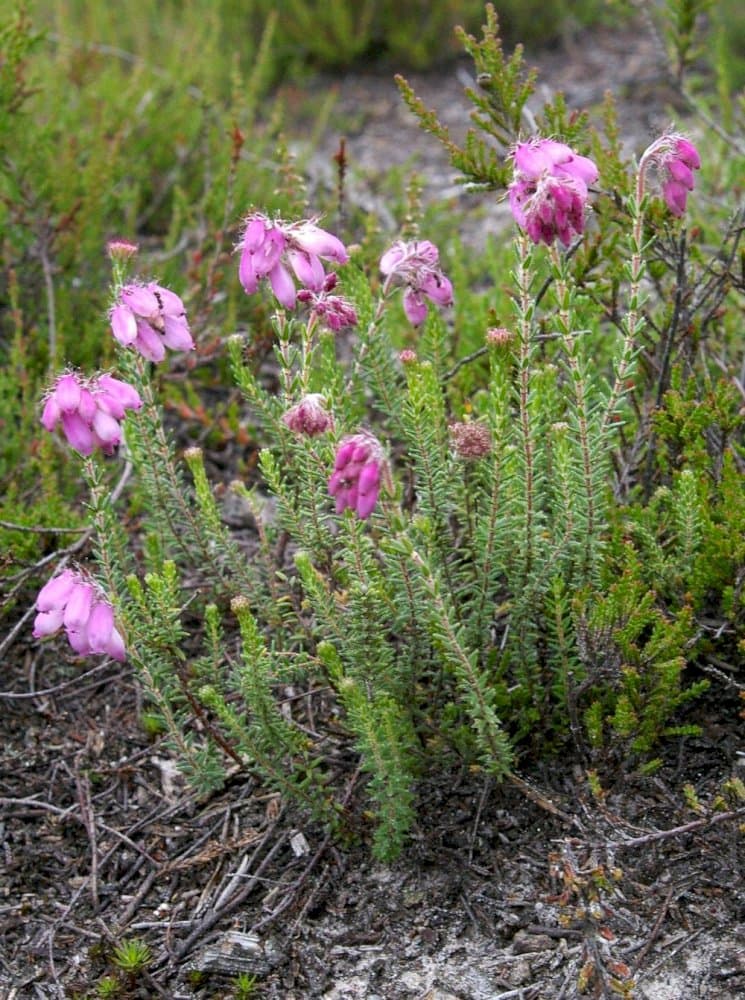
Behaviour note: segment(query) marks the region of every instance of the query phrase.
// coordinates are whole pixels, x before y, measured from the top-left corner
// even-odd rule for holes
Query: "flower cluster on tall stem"
[[[568,145],[549,139],[535,139],[516,145],[513,155],[514,177],[508,191],[511,210],[516,221],[534,243],[542,242],[549,245],[558,237],[566,247],[571,242],[572,232],[583,234],[585,224],[585,209],[588,197],[588,186],[598,180],[598,169],[593,161],[576,153]]]
[[[41,419],[43,425],[50,433],[60,424],[70,445],[82,455],[89,456],[97,447],[110,456],[120,443],[122,436],[121,422],[127,410],[138,410],[143,404],[137,391],[127,383],[105,374],[87,380],[72,371],[58,377],[46,398]]]
[[[314,292],[321,292],[326,278],[323,260],[344,264],[350,259],[346,249],[337,237],[318,226],[315,219],[289,223],[279,219],[272,220],[262,213],[253,213],[246,218],[242,236],[236,248],[240,252],[239,279],[247,295],[256,292],[261,281],[267,278],[278,302],[288,310],[295,307],[297,293],[295,279],[305,288]]]
[[[192,350],[195,346],[190,331],[183,303],[178,295],[154,282],[146,284],[128,284],[121,288],[116,302],[110,311],[111,328],[114,336],[123,346],[131,346],[151,362],[158,363],[164,359],[167,348],[179,351]]]
[[[104,654],[123,662],[126,656],[124,640],[115,625],[113,607],[94,582],[79,571],[67,569],[48,581],[38,594],[36,602],[37,615],[35,620],[33,634],[35,638],[51,636],[63,628],[73,649],[81,655]]]
[[[428,311],[427,300],[441,306],[450,306],[453,301],[453,290],[451,282],[442,272],[439,266],[439,250],[431,241],[411,241],[407,242],[398,240],[383,255],[380,262],[380,269],[386,277],[384,292],[388,291],[393,281],[399,279],[406,287],[403,298],[404,310],[409,321],[416,327],[425,320]]]

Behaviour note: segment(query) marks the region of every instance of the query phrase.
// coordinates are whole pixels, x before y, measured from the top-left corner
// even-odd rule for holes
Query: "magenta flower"
[[[110,311],[111,328],[116,339],[124,346],[132,346],[148,360],[157,363],[164,359],[167,347],[173,350],[182,351],[192,350],[195,346],[191,335],[182,300],[177,294],[153,282],[145,285],[137,284],[126,285],[122,288],[117,302]]]
[[[649,164],[653,164],[659,172],[662,182],[662,194],[668,208],[673,215],[680,217],[685,212],[688,193],[694,189],[694,171],[700,168],[701,162],[697,148],[685,137],[676,133],[668,133],[655,141],[643,154],[640,163],[640,175]]]
[[[121,442],[122,434],[121,422],[127,410],[141,408],[142,402],[136,390],[128,384],[105,374],[93,379],[84,379],[73,372],[67,372],[59,377],[46,397],[41,418],[42,425],[51,433],[60,423],[69,444],[82,455],[89,456],[95,448],[99,448],[110,456]]]
[[[291,223],[271,219],[260,213],[253,213],[247,217],[242,237],[236,249],[240,250],[239,278],[247,294],[256,293],[260,281],[268,277],[274,295],[283,307],[293,310],[296,299],[296,287],[292,272],[301,285],[312,291],[321,292],[326,277],[322,260],[330,260],[344,265],[349,258],[345,247],[337,237],[319,227],[314,219]]]
[[[69,642],[73,649],[81,655],[96,654],[105,654],[122,662],[127,657],[123,638],[115,626],[113,608],[95,583],[78,571],[67,569],[60,574],[50,579],[38,594],[36,602],[37,613],[34,624],[33,634],[36,639],[52,635],[64,627]]]
[[[514,168],[514,179],[508,190],[512,216],[535,244],[543,242],[549,245],[558,237],[566,247],[570,244],[573,231],[580,234],[584,231],[584,211],[588,196],[588,185],[598,180],[598,169],[593,161],[574,152],[565,144],[546,139],[535,139],[524,143],[518,143],[513,154]]]
[[[362,520],[369,517],[377,501],[382,480],[388,477],[388,467],[382,446],[373,435],[365,431],[361,431],[356,434],[345,437],[338,446],[335,459],[334,471],[329,480],[328,493],[336,499],[336,511],[339,515],[347,508],[353,509]]]
[[[407,286],[403,299],[404,310],[409,321],[415,326],[420,325],[426,317],[428,309],[426,299],[442,306],[450,306],[453,301],[453,290],[451,282],[443,274],[439,267],[439,252],[436,246],[429,241],[398,241],[383,254],[380,263],[380,268],[386,279],[384,290],[387,291],[392,281],[397,278]]]
[[[302,400],[283,415],[282,419],[286,426],[294,433],[301,436],[315,436],[332,429],[334,425],[333,416],[325,409],[323,395],[315,393],[305,395]]]
[[[325,277],[321,290],[314,290],[307,288],[300,289],[297,293],[297,300],[310,305],[311,318],[323,324],[330,330],[336,332],[348,327],[354,326],[359,322],[354,305],[342,297],[331,293],[338,283],[337,275],[332,271]]]

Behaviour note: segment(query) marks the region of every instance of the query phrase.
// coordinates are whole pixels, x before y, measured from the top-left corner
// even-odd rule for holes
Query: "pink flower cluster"
[[[182,300],[178,295],[154,282],[146,284],[130,284],[122,287],[118,300],[110,312],[111,327],[115,338],[124,346],[132,346],[148,360],[157,363],[164,359],[167,347],[173,350],[182,351],[192,350],[195,346],[191,335]]]
[[[679,218],[685,213],[688,193],[694,189],[694,171],[700,168],[701,162],[697,148],[685,137],[676,133],[669,133],[661,137],[646,150],[640,162],[640,172],[643,172],[647,164],[654,164],[659,171],[662,179],[662,194],[670,212]]]
[[[518,143],[513,154],[514,168],[514,179],[508,190],[511,209],[516,221],[535,244],[543,242],[549,245],[558,237],[565,246],[569,246],[573,231],[581,235],[584,230],[584,211],[588,196],[588,186],[598,179],[598,169],[593,161],[577,154],[566,144],[547,139],[536,139],[523,143]]]
[[[296,286],[291,271],[303,287],[319,293],[323,288],[326,277],[322,260],[331,260],[343,265],[349,258],[345,247],[338,238],[317,225],[315,220],[307,220],[291,223],[271,219],[260,213],[253,213],[247,217],[243,235],[237,246],[240,251],[239,278],[247,294],[254,294],[261,280],[268,278],[274,295],[283,307],[293,310],[296,300]]]
[[[325,325],[330,330],[336,332],[348,327],[355,326],[358,320],[355,308],[349,301],[338,295],[331,294],[338,284],[338,277],[333,271],[325,277],[321,290],[315,290],[308,288],[302,288],[297,293],[297,300],[309,305],[311,317]]]
[[[308,436],[313,437],[332,429],[334,424],[333,416],[325,409],[323,395],[316,393],[310,393],[303,397],[300,402],[288,410],[282,417],[284,424],[294,433],[300,436]]]
[[[334,471],[329,480],[328,487],[329,494],[336,498],[336,511],[338,515],[348,508],[354,510],[360,519],[365,519],[369,517],[377,501],[383,476],[387,474],[387,464],[382,446],[372,434],[361,430],[356,434],[345,437],[338,446],[335,459]]]
[[[453,290],[451,282],[441,271],[439,265],[439,251],[435,245],[426,241],[397,241],[383,255],[380,262],[380,269],[386,277],[385,292],[392,281],[398,279],[407,286],[403,299],[404,310],[409,321],[415,326],[420,325],[426,317],[428,310],[427,299],[441,306],[450,306],[453,301]]]
[[[64,627],[69,643],[76,652],[82,655],[97,654],[106,654],[119,661],[124,661],[126,654],[123,638],[115,626],[113,609],[95,584],[77,571],[65,570],[46,583],[37,596],[36,605],[38,613],[35,619],[33,634],[36,639],[52,635]]]
[[[72,371],[59,376],[46,398],[41,419],[43,426],[51,433],[59,423],[70,445],[81,454],[87,456],[97,447],[110,456],[120,443],[122,435],[121,422],[127,410],[137,410],[143,404],[136,390],[128,384],[106,374],[90,380],[85,380]]]

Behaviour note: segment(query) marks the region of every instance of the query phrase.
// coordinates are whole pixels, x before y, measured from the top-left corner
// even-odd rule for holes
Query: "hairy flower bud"
[[[457,457],[466,460],[473,460],[486,456],[491,450],[491,437],[488,427],[480,423],[466,421],[449,424],[449,430],[454,450]]]
[[[321,434],[334,428],[333,416],[325,409],[323,395],[315,393],[305,395],[301,401],[290,409],[283,415],[282,419],[286,426],[297,435],[314,436]]]

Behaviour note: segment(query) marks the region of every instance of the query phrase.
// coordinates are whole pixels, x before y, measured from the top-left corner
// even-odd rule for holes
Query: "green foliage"
[[[151,951],[146,942],[139,938],[131,938],[116,946],[112,958],[114,963],[123,973],[133,976],[140,974],[146,970],[152,959]]]

